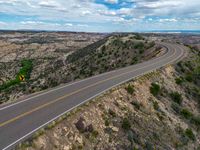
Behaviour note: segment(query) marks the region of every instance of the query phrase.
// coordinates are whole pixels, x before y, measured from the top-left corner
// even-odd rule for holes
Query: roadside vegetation
[[[157,96],[159,93],[161,89],[159,84],[155,83],[152,83],[150,89],[151,94],[154,94],[152,95]]]
[[[135,90],[134,91],[134,87],[129,84],[126,88],[127,92],[132,95],[133,94]]]
[[[31,72],[33,67],[32,61],[27,59],[25,59],[21,61],[21,68],[17,74],[15,79],[8,81],[7,82],[2,84],[1,86],[0,84],[0,90],[4,90],[10,87],[21,83],[19,82],[22,82],[22,80],[20,80],[20,76],[24,77],[24,80],[28,80],[30,77]]]

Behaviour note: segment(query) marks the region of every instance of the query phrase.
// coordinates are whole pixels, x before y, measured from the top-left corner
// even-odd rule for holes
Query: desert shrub
[[[197,150],[200,150],[200,144],[197,148]]]
[[[116,113],[112,110],[110,108],[108,112],[112,117],[116,117]]]
[[[160,86],[158,84],[154,83],[152,83],[150,89],[151,94],[154,94],[152,95],[157,96],[159,94],[160,90]]]
[[[178,104],[173,102],[171,106],[171,107],[175,112],[179,114],[181,112],[181,108],[179,104],[178,106]]]
[[[144,37],[137,33],[135,35],[135,39],[139,40],[143,40],[144,38]]]
[[[186,129],[185,133],[185,137],[186,136],[190,139],[194,141],[195,141],[196,138],[192,130],[193,129],[188,129],[190,128]]]
[[[154,147],[152,143],[146,142],[146,150],[154,150]]]
[[[104,44],[101,49],[102,53],[104,53],[106,49],[106,46]]]
[[[131,103],[135,108],[139,110],[141,106],[141,104],[140,103],[136,101],[132,101]]]
[[[185,80],[189,82],[192,82],[193,81],[193,77],[192,74],[188,74],[185,76]]]
[[[200,67],[199,65],[196,69],[195,67],[195,72],[194,70],[195,75],[199,76],[200,74]]]
[[[112,43],[114,46],[121,47],[125,44],[123,42],[120,38],[116,38]]]
[[[172,100],[180,105],[182,104],[182,99],[183,101],[182,96],[182,95],[177,92],[173,92],[169,94],[171,95],[170,96]]]
[[[83,145],[78,145],[77,149],[78,148],[80,150],[84,149],[83,148]]]
[[[188,119],[192,117],[194,115],[187,109],[185,108],[181,110],[181,114],[184,118]]]
[[[200,117],[198,116],[193,116],[191,119],[191,123],[195,124],[195,125],[200,127]]]
[[[144,49],[142,49],[138,52],[141,54],[145,53],[144,52]]]
[[[154,101],[153,104],[153,106],[155,110],[159,110],[159,106],[157,101]]]
[[[94,128],[92,124],[88,125],[85,129],[85,132],[90,132],[90,133],[94,131]]]
[[[147,48],[150,48],[154,46],[155,46],[155,42],[153,41],[149,43],[149,47]],[[158,50],[162,48],[158,47],[155,49]]]
[[[180,85],[185,81],[181,78],[176,78],[175,80],[176,84]]]
[[[100,58],[104,57],[103,56],[102,53],[98,53],[97,57]]]
[[[110,124],[109,120],[107,119],[105,119],[105,126],[109,126]]]
[[[140,49],[140,50],[144,48],[144,43],[143,42],[139,42],[135,44],[134,47],[136,49]]]
[[[126,130],[129,130],[131,127],[131,125],[128,119],[126,118],[124,118],[122,122],[122,128]]]
[[[138,143],[136,144],[141,144],[141,139],[139,135],[140,134],[138,134],[133,130],[129,130],[127,133],[128,140],[133,144],[133,142]]]
[[[127,88],[126,86],[126,91],[130,94],[132,95],[133,94],[135,90],[134,89],[132,85],[131,87],[130,83]]]
[[[139,61],[137,57],[134,57],[131,62],[131,65],[133,65],[137,63],[139,62],[137,61]]]
[[[92,133],[92,136],[96,138],[97,138],[97,137],[99,134],[100,133],[96,130],[95,129]]]

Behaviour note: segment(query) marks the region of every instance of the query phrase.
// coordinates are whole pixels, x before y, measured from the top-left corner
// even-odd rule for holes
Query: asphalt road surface
[[[161,45],[166,48],[166,52],[161,56],[148,61],[121,69],[113,71],[99,75],[83,80],[52,89],[43,93],[31,96],[27,99],[22,100],[6,105],[0,107],[0,149],[5,150],[9,149],[13,149],[18,143],[26,139],[31,136],[34,132],[43,127],[54,120],[58,118],[67,112],[80,105],[88,101],[106,91],[114,87],[130,80],[134,78],[144,74],[160,68],[168,64],[174,63],[180,60],[185,56],[187,51],[185,47],[181,45],[162,43]]]

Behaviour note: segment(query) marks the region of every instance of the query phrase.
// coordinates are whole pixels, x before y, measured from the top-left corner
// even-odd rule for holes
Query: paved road
[[[172,44],[162,43],[162,44],[166,49],[166,53],[159,57],[143,63],[99,75],[80,81],[70,84],[65,85],[37,95],[31,96],[30,98],[7,105],[1,106],[0,109],[0,149],[11,149],[17,144],[21,141],[31,136],[35,131],[56,119],[65,113],[80,105],[111,88],[118,85],[130,80],[133,78],[151,71],[159,68],[165,65],[174,63],[182,59],[186,54],[186,48],[180,45],[176,45]]]

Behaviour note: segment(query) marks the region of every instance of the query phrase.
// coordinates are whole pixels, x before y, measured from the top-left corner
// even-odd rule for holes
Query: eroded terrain
[[[154,42],[146,39],[138,34],[121,34],[111,35],[99,34],[77,33],[51,33],[47,32],[41,33],[16,32],[12,33],[9,32],[1,35],[0,40],[1,51],[0,64],[1,81],[0,84],[1,95],[0,101],[1,103],[13,101],[19,98],[23,98],[27,95],[57,86],[62,84],[89,77],[95,75],[131,65],[150,59],[157,56],[162,52],[162,48]],[[22,75],[26,79],[23,81],[19,81]]]

